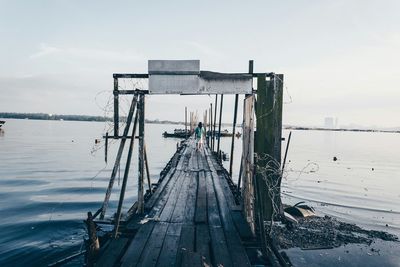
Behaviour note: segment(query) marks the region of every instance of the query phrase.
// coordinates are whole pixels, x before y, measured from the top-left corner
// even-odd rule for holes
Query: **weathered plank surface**
[[[247,266],[251,265],[242,242],[253,238],[250,230],[240,210],[240,205],[236,205],[234,198],[224,174],[220,173],[222,166],[216,161],[207,147],[200,151],[196,150],[194,139],[189,139],[181,150],[174,155],[177,160],[171,164],[171,168],[160,182],[152,197],[145,204],[145,220],[139,225],[140,219],[133,219],[126,224],[128,229],[138,229],[136,235],[128,237],[121,233],[124,242],[112,242],[116,244],[106,248],[101,258],[107,266]],[[118,250],[111,251],[111,247],[116,247]]]

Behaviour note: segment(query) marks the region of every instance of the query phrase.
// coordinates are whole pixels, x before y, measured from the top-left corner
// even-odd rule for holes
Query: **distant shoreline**
[[[111,122],[114,120],[109,117],[98,116],[82,115],[63,115],[40,113],[20,113],[0,112],[0,119],[18,119],[41,120],[66,121],[74,121]],[[339,131],[362,132],[372,132],[395,133],[400,133],[400,130],[369,129],[349,128],[339,128],[335,129],[319,127],[310,127],[296,126],[284,125],[282,129],[291,130],[301,130],[306,131],[310,130],[323,131]],[[157,120],[159,119],[152,120],[146,119],[146,123],[155,124],[183,125],[184,125],[184,122],[171,121],[167,120]],[[232,124],[228,123],[222,123],[222,127],[232,126]],[[238,127],[241,127],[241,124],[237,124]],[[124,121],[124,116],[121,121]]]

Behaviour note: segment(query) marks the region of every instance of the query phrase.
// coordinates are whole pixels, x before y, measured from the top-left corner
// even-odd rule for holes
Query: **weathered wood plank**
[[[152,221],[143,225],[135,236],[125,253],[121,260],[121,267],[125,267],[136,266],[139,261],[141,254],[147,243],[147,241],[151,234],[153,230],[155,224],[156,223]]]
[[[209,229],[210,231],[212,256],[214,261],[214,266],[233,266],[227,244],[225,238],[224,232],[222,227],[218,226],[212,226],[210,225]]]
[[[159,197],[163,192],[166,186],[169,182],[176,170],[176,168],[172,167],[165,176],[151,197],[146,201],[145,206],[145,210],[149,210],[153,207],[155,202],[159,199]]]
[[[190,251],[182,251],[182,261],[180,265],[182,267],[203,267],[203,261],[202,256],[198,253]]]
[[[233,266],[251,266],[246,252],[241,243],[241,241],[236,228],[232,219],[230,209],[225,194],[231,194],[231,191],[225,192],[221,184],[226,182],[225,178],[222,178],[212,171],[212,175],[216,196],[218,203],[220,215],[227,243]]]
[[[175,206],[173,213],[172,212],[171,222],[180,223],[184,221],[185,215],[185,208],[189,193],[189,188],[190,176],[196,175],[193,173],[186,173],[182,182],[182,186],[180,189],[179,195],[177,200]]]
[[[199,172],[198,179],[198,183],[197,198],[195,216],[195,222],[198,223],[206,223],[207,221],[207,194],[206,181],[204,172]]]
[[[195,239],[195,227],[192,225],[183,225],[182,227],[180,239],[178,247],[177,260],[176,264],[177,266],[181,266],[182,260],[182,256],[183,252],[188,251],[194,251]]]
[[[251,239],[254,237],[250,227],[249,225],[246,221],[241,211],[231,211],[231,215],[236,228],[242,240],[246,240]]]
[[[205,261],[209,266],[211,262],[210,251],[210,238],[208,226],[205,224],[200,224],[196,226],[196,252],[203,256]]]
[[[207,208],[208,222],[210,226],[222,226],[219,211],[218,205],[217,201],[213,184],[212,177],[210,172],[206,172],[208,173],[205,173],[206,180],[207,196]]]
[[[176,262],[179,242],[181,233],[182,225],[183,224],[170,223],[162,247],[157,263],[157,266],[160,267],[175,266]]]
[[[166,203],[165,203],[164,207],[161,212],[159,217],[160,221],[170,222],[171,221],[171,217],[175,208],[179,195],[181,187],[182,187],[186,174],[183,172],[181,172],[179,177],[177,178],[177,182],[171,192]]]
[[[149,213],[149,217],[153,217],[160,216],[160,215],[169,199],[170,196],[175,189],[176,191],[176,185],[179,179],[182,174],[182,171],[176,171],[171,179],[171,180],[166,187],[165,192],[160,196],[158,200],[150,211]]]
[[[194,173],[190,175],[190,178],[188,192],[188,197],[187,197],[185,209],[184,214],[184,221],[186,224],[190,224],[194,222],[195,212],[196,208],[196,204],[197,188],[198,184],[197,179],[198,181],[198,173]]]
[[[169,179],[164,178],[165,183],[149,208],[148,217],[154,217],[157,221],[152,221],[141,226],[131,243],[123,254],[122,259],[118,262],[121,253],[115,251],[117,263],[110,263],[111,265],[132,266],[202,266],[206,264],[210,266],[250,266],[248,257],[242,243],[242,239],[251,240],[251,233],[242,214],[235,209],[234,197],[224,173],[218,173],[214,165],[219,165],[206,146],[204,150],[196,151],[194,139],[190,138],[185,149],[181,153],[179,162],[181,169],[170,170]]]
[[[113,239],[110,243],[107,248],[107,252],[102,254],[99,258],[96,263],[96,266],[101,267],[107,267],[114,266],[118,260],[119,260],[123,253],[125,248],[130,240],[127,238],[119,238],[117,239]]]
[[[147,267],[152,266],[156,266],[157,261],[162,247],[169,224],[164,222],[157,222],[150,237],[147,242],[146,246],[143,251],[139,261],[138,266],[142,266]]]

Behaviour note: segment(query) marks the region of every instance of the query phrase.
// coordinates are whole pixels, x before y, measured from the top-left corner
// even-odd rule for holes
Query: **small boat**
[[[189,131],[185,131],[184,129],[175,129],[173,133],[169,133],[165,131],[163,134],[163,137],[167,137],[180,138],[185,138],[189,136],[190,136],[190,135]]]
[[[221,137],[232,137],[233,134],[227,130],[225,129],[226,130],[222,130],[220,134]],[[239,138],[240,136],[241,138],[241,134],[242,133],[239,132],[235,133],[235,137]],[[211,131],[208,131],[207,135],[210,136],[211,136]],[[215,136],[218,137],[218,133],[219,132],[215,131]]]

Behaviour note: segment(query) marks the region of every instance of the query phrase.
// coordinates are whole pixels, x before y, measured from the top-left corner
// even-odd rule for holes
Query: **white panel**
[[[148,63],[148,74],[162,73],[181,72],[185,73],[186,72],[193,72],[193,74],[199,74],[200,70],[200,61],[198,60],[149,60]]]
[[[152,94],[193,94],[198,92],[199,86],[199,77],[196,75],[149,75],[149,93]]]
[[[200,85],[198,93],[201,94],[252,94],[252,79],[217,79],[207,80],[200,78]]]

